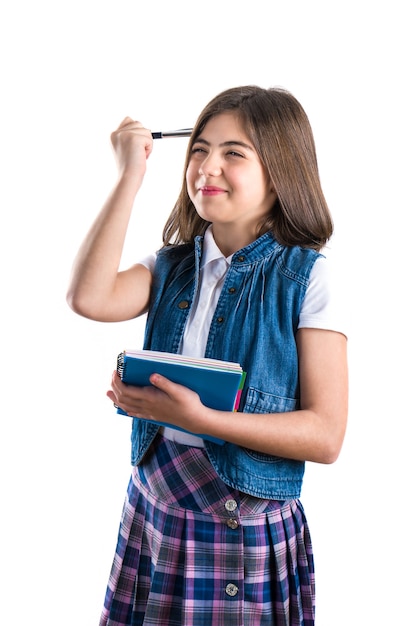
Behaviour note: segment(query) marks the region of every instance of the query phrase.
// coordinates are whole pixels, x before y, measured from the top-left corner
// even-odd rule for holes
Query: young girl
[[[320,184],[313,137],[308,118],[298,101],[284,89],[247,86],[229,89],[213,99],[200,114],[190,138],[181,192],[164,228],[162,249],[124,272],[118,269],[130,216],[152,149],[152,134],[142,124],[127,117],[111,137],[119,167],[119,179],[76,256],[67,302],[77,314],[101,321],[122,321],[148,313],[143,348],[239,362],[247,374],[238,412],[224,412],[205,407],[195,392],[154,373],[147,387],[126,386],[114,371],[108,397],[132,417],[132,470],[100,625],[171,626],[313,626],[316,591],[310,531],[299,499],[306,461],[331,464],[339,456],[347,420],[347,366],[345,329],[332,294],[327,261],[320,251],[332,235],[333,225]],[[190,433],[205,433],[226,442],[223,446]],[[160,428],[149,420],[161,421],[185,429]]]

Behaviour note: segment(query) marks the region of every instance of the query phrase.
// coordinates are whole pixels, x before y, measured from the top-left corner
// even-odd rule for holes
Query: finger
[[[119,127],[122,127],[127,125],[128,124],[132,123],[134,121],[131,117],[127,116],[126,116],[119,125]]]
[[[116,403],[116,397],[112,390],[110,390],[106,392],[106,396],[114,403]]]
[[[119,128],[125,128],[126,126],[133,125],[137,126],[139,128],[144,128],[141,122],[132,118],[128,116],[126,116],[122,121],[119,126]]]
[[[150,376],[150,381],[152,385],[167,394],[172,396],[175,392],[176,389],[178,389],[178,385],[163,376],[159,374],[155,373]]]
[[[144,125],[139,121],[137,120],[133,120],[133,119],[129,117],[125,117],[123,121],[119,124],[118,130],[144,130],[149,132],[150,134],[150,130],[146,129]]]

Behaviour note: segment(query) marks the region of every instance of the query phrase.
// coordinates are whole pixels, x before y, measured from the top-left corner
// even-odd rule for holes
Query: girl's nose
[[[206,156],[206,157],[201,163],[199,169],[199,175],[207,176],[216,176],[220,175],[222,170],[220,160],[215,154],[211,154]]]

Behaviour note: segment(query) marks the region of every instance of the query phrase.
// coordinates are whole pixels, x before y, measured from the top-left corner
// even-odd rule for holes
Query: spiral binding
[[[124,364],[124,352],[122,352],[118,354],[117,359],[117,372],[120,378],[122,379]]]
[[[122,352],[118,354],[117,359],[116,369],[119,376],[122,379],[124,364],[124,352]],[[113,403],[113,406],[117,409],[121,408],[115,403]]]

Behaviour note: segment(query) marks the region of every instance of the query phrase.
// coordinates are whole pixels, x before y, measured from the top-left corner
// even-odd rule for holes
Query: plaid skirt
[[[297,500],[285,501],[263,500],[230,488],[217,476],[204,449],[177,444],[158,435],[140,466],[133,468],[123,509],[116,549],[99,626],[313,626],[315,601],[314,567],[310,534],[301,503]]]

